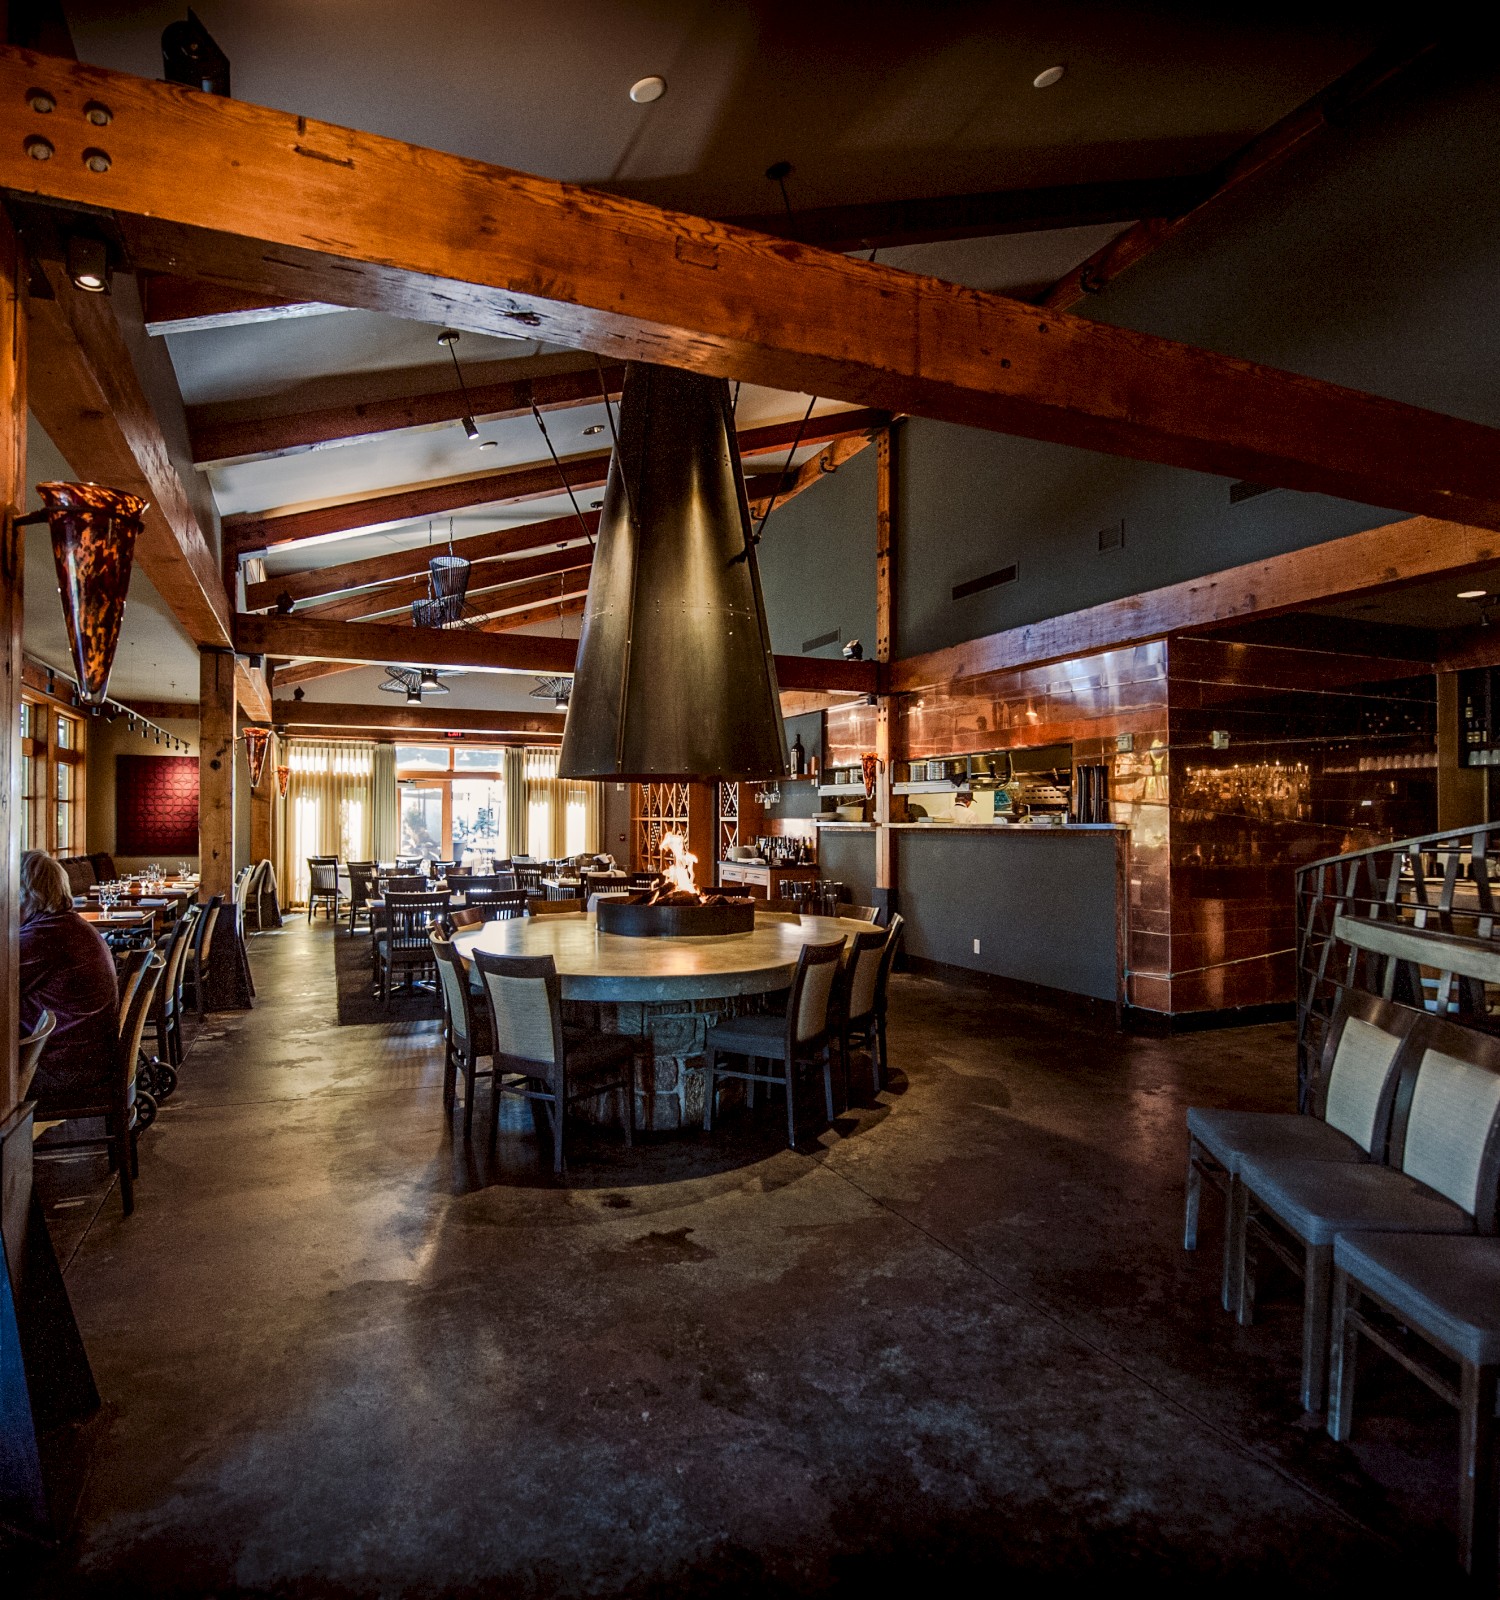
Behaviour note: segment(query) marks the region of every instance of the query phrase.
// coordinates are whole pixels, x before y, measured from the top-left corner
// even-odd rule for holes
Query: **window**
[[[508,854],[506,795],[503,773],[504,751],[498,747],[456,745],[396,746],[401,813],[401,854],[462,861],[466,858],[503,857]]]
[[[21,707],[21,804],[20,827],[22,849],[39,848],[59,856],[85,853],[86,845],[85,781],[86,725],[83,719],[37,696],[25,695]]]

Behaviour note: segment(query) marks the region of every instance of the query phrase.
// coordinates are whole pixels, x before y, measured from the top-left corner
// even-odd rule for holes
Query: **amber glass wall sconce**
[[[271,735],[270,730],[252,725],[243,730],[251,788],[258,788],[264,770]]]
[[[81,703],[96,708],[105,701],[129,588],[135,546],[148,502],[138,496],[89,483],[45,482],[35,486],[45,509],[16,520],[18,525],[47,521]]]
[[[289,765],[277,765],[276,770],[276,775],[279,794],[283,799],[287,796],[291,769]]]

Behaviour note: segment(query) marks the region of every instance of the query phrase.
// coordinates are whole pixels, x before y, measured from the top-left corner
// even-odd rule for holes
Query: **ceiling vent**
[[[1012,563],[987,574],[956,585],[952,589],[952,599],[957,601],[985,591],[994,588],[1015,582],[1018,578],[1018,564]]]
[[[1097,534],[1097,546],[1100,553],[1123,549],[1125,542],[1125,528],[1123,518],[1099,530]]]
[[[1239,481],[1231,484],[1228,492],[1230,505],[1235,505],[1273,491],[1274,486],[1245,481]]]
[[[808,640],[804,640],[801,647],[801,653],[808,654],[818,649],[837,644],[841,642],[841,629],[837,628],[831,631]]]

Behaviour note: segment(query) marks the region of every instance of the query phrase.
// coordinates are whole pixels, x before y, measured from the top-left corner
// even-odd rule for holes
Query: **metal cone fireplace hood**
[[[726,381],[634,362],[627,367],[620,410],[620,436],[605,493],[558,772],[561,777],[648,781],[666,778],[772,779],[786,775],[785,734]]]

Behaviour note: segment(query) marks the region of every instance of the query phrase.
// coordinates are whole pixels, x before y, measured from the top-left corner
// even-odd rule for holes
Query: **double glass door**
[[[508,853],[504,846],[505,820],[503,781],[494,777],[455,778],[448,780],[405,780],[400,783],[401,855],[451,860],[471,855],[503,857]]]

